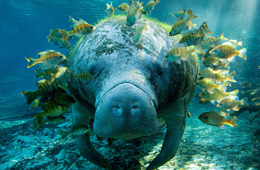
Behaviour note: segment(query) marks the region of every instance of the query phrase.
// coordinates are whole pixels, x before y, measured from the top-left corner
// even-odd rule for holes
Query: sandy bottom
[[[187,124],[185,134],[175,157],[170,161],[159,169],[230,169],[238,170],[251,169],[260,169],[260,142],[255,140],[254,135],[255,130],[259,128],[260,120],[255,120],[251,126],[248,122],[253,115],[245,112],[238,119],[238,128],[227,127],[224,129],[203,124],[197,118],[201,113],[207,111],[213,107],[198,104],[194,99],[188,108],[192,115],[191,118],[187,118]],[[71,123],[70,113],[66,114],[68,120],[57,126],[45,125],[37,131],[32,128],[32,118],[13,121],[0,121],[0,158],[1,162],[0,166],[0,170],[11,169],[91,169],[95,170],[102,169],[84,159],[76,148],[75,141],[69,138],[62,140],[59,134],[59,130],[68,130]],[[111,164],[113,169],[145,169],[156,156],[159,152],[162,145],[165,134],[165,128],[163,130],[152,136],[129,141],[115,141],[112,146],[108,146],[107,140],[99,141],[92,134],[91,139],[93,145]]]

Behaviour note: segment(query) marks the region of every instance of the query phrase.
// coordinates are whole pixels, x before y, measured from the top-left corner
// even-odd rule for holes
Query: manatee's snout
[[[96,108],[94,123],[94,133],[98,136],[106,138],[110,138],[121,139],[125,140],[135,138],[142,136],[147,136],[156,133],[158,129],[158,123],[157,119],[156,110],[153,102],[149,95],[139,88],[129,83],[124,83],[115,87],[106,93],[99,102]]]

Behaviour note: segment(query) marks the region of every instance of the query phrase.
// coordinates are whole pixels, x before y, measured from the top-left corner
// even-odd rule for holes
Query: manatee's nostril
[[[121,116],[123,112],[121,108],[119,106],[115,106],[113,109],[113,113],[118,116]]]
[[[138,106],[134,106],[131,111],[131,115],[134,115],[132,116],[139,114],[140,111]]]

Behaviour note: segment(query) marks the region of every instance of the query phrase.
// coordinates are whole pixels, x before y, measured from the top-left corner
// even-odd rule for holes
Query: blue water
[[[1,49],[0,56],[1,65],[0,70],[0,121],[12,124],[13,121],[22,120],[31,120],[31,115],[36,114],[40,110],[30,110],[25,100],[24,96],[21,95],[21,91],[28,90],[33,91],[37,90],[34,68],[27,69],[28,62],[25,60],[25,56],[35,58],[36,54],[36,50],[43,51],[50,49],[55,49],[66,55],[68,50],[59,48],[50,42],[48,43],[46,36],[50,34],[50,29],[56,28],[68,30],[70,25],[68,21],[70,15],[76,19],[82,18],[93,25],[100,19],[106,16],[105,12],[102,10],[109,1],[99,0],[79,0],[75,1],[63,0],[29,0],[25,1],[17,0],[0,0],[0,34],[1,32],[0,45]],[[255,104],[250,100],[254,97],[240,93],[252,89],[257,88],[260,84],[259,68],[260,64],[260,17],[259,12],[260,4],[260,0],[239,0],[235,1],[219,0],[215,1],[201,0],[186,0],[180,1],[166,0],[162,0],[149,15],[169,24],[173,24],[177,20],[168,13],[174,13],[183,8],[187,9],[191,8],[198,17],[192,21],[199,25],[204,21],[208,21],[209,28],[213,31],[213,35],[220,36],[223,32],[225,37],[243,42],[243,47],[247,48],[247,60],[245,61],[237,57],[234,62],[230,63],[231,71],[236,71],[235,78],[238,82],[232,85],[228,90],[240,89],[239,98],[248,97],[251,104]],[[259,168],[259,159],[253,162],[250,158],[257,156],[253,153],[254,133],[259,126],[259,117],[253,121],[253,126],[249,126],[248,122],[256,113],[250,114],[246,112],[238,119],[242,120],[238,126],[241,130],[245,130],[242,135],[248,135],[248,143],[242,143],[241,150],[237,148],[234,154],[244,152],[243,148],[250,148],[248,155],[240,159],[245,160],[248,158],[252,163],[242,165],[234,160],[233,163],[237,164],[241,169]],[[194,127],[202,126],[211,129],[213,128],[203,124],[196,119],[200,111],[205,111],[215,106],[211,105],[201,105],[195,97],[190,106],[196,111],[193,121],[189,120]],[[239,129],[233,129],[229,128],[225,133],[229,132],[227,140],[235,144],[239,137]],[[214,140],[222,136],[223,131],[214,127],[213,132],[206,132],[214,135]],[[243,88],[239,82],[248,81],[252,86],[249,88]],[[0,144],[3,151],[8,147],[8,141]],[[120,0],[113,1],[113,6],[115,7],[125,1]],[[11,169],[26,169],[25,166],[10,166]],[[229,166],[223,166],[218,169],[233,169]],[[1,156],[0,164],[8,162],[7,158],[3,161]],[[9,132],[8,128],[4,128],[1,133]],[[188,132],[192,133],[192,127],[187,127]],[[211,169],[207,165],[198,168]],[[10,133],[19,133],[12,129]],[[30,123],[21,122],[22,124],[31,125]],[[24,126],[20,130],[27,131]],[[188,146],[182,145],[183,148],[188,149]],[[211,149],[210,145],[204,152]],[[236,139],[231,134],[236,133]],[[79,155],[78,151],[75,148],[75,152]],[[52,139],[58,139],[58,135]],[[15,141],[9,137],[8,140]],[[149,1],[145,0],[144,5]],[[41,134],[38,134],[41,141]],[[259,143],[258,148],[255,152],[259,151]],[[70,44],[75,45],[75,41]],[[211,136],[206,137],[210,140]],[[199,89],[196,93],[200,93]],[[204,141],[199,141],[200,144]]]

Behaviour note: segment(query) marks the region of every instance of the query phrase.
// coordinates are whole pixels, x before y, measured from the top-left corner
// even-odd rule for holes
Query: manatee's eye
[[[92,25],[91,28],[94,28]]]
[[[63,58],[63,56],[60,56],[60,58]]]
[[[205,116],[205,119],[208,120],[208,116]]]

